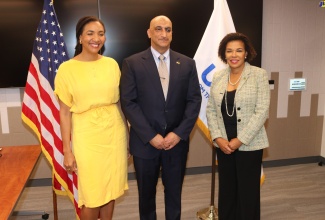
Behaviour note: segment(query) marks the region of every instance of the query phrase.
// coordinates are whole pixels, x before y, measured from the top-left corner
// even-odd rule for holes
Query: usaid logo
[[[213,64],[212,63],[209,67],[204,70],[201,76],[202,80],[206,86],[211,87],[211,83],[208,79],[207,77],[210,72],[215,68],[215,65]]]
[[[319,3],[319,7],[325,8],[325,1],[320,1]]]

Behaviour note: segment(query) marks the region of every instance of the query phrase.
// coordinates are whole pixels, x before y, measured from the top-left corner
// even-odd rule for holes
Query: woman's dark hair
[[[256,56],[257,54],[253,46],[247,36],[241,33],[237,33],[239,32],[235,33],[230,33],[225,36],[221,41],[219,45],[218,54],[218,55],[224,63],[227,63],[226,56],[225,58],[226,47],[229,42],[238,40],[243,42],[245,46],[245,50],[247,53],[246,60],[249,62],[253,60]]]
[[[85,26],[86,25],[91,22],[100,22],[104,29],[104,32],[106,32],[104,23],[98,18],[94,16],[86,16],[81,18],[80,18],[76,26],[76,39],[77,43],[75,47],[75,52],[74,56],[76,56],[82,52],[82,44],[81,46],[79,38],[83,31]],[[102,48],[99,52],[99,54],[102,54]]]

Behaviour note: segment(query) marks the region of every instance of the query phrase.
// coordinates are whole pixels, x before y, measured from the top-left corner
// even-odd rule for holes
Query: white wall
[[[303,76],[307,78],[307,91],[302,93],[301,107],[300,116],[309,116],[310,112],[310,108],[311,94],[319,94],[318,115],[324,115],[325,79],[325,19],[325,8],[319,7],[319,0],[264,0],[263,5],[263,28],[262,51],[262,67],[266,69],[269,73],[274,72],[280,72],[278,106],[277,117],[287,117],[288,96],[293,93],[288,91],[288,79],[294,77],[294,73],[298,71],[303,72]]]
[[[279,82],[277,113],[277,118],[283,118],[287,117],[288,109],[288,97],[293,93],[288,91],[288,79],[294,77],[295,72],[303,72],[303,77],[307,78],[307,91],[302,92],[300,115],[301,117],[310,115],[311,94],[318,94],[319,98],[317,115],[325,115],[325,23],[325,8],[319,7],[320,0],[264,0],[263,5],[263,29],[262,52],[262,67],[266,69],[269,73],[274,72],[279,72]],[[323,129],[321,155],[325,158],[325,123]]]

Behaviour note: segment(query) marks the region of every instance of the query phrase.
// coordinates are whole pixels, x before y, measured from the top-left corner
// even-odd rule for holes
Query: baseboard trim
[[[321,156],[311,156],[309,157],[293,158],[289,159],[285,159],[268,161],[263,161],[263,165],[265,168],[270,167],[275,167],[293,165],[300,164],[317,163],[318,163],[325,160],[325,158]]]
[[[33,187],[48,186],[52,186],[52,178],[43,178],[39,179],[29,179],[26,185],[26,187]]]
[[[325,158],[321,156],[312,156],[310,157],[294,158],[277,160],[267,161],[263,161],[263,167],[265,168],[274,167],[285,166],[301,164],[316,163],[320,166],[325,165]],[[43,178],[41,179],[31,179],[27,182],[26,187],[34,187],[47,186],[51,186],[52,184],[52,178]],[[202,167],[195,167],[187,168],[186,171],[186,175],[193,175],[211,173],[211,166],[206,166]],[[135,180],[135,174],[133,171],[132,173],[128,173],[128,179],[131,180]]]

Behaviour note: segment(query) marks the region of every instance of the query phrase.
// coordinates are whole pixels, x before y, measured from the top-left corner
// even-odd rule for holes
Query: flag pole
[[[52,187],[52,194],[53,210],[54,220],[58,220],[58,216],[57,205],[57,196],[55,191]],[[54,4],[54,0],[52,0],[52,4]]]
[[[52,189],[53,199],[53,206],[54,220],[58,220],[57,205],[57,196],[54,190],[55,189]]]
[[[218,219],[217,210],[214,205],[215,191],[215,182],[216,164],[216,148],[212,143],[212,166],[211,185],[211,195],[210,206],[207,208],[205,208],[197,212],[197,219],[202,220],[216,220]]]

